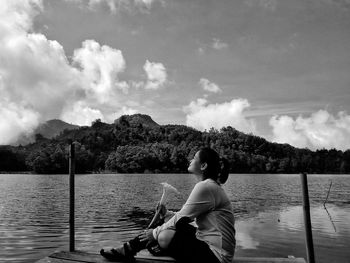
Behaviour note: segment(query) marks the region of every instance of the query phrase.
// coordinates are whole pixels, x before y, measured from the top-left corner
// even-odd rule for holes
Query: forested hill
[[[77,159],[76,168],[78,173],[110,171],[110,172],[129,173],[159,172],[166,173],[187,172],[188,161],[199,148],[210,145],[229,161],[232,173],[297,173],[301,172],[318,173],[350,173],[350,149],[345,152],[334,150],[319,150],[314,152],[306,149],[298,149],[286,144],[271,143],[260,137],[245,134],[230,127],[202,132],[183,125],[160,125],[153,121],[151,117],[146,115],[137,114],[123,116],[111,124],[104,123],[97,119],[90,127],[81,127],[71,130],[65,130],[52,140],[39,135],[36,136],[36,142],[25,146],[0,146],[0,171],[32,171],[38,173],[68,173],[68,145],[71,140],[76,141],[76,153]]]
[[[60,134],[61,131],[68,129],[69,130],[76,129],[80,126],[70,124],[57,119],[53,119],[41,124],[36,130],[35,133],[37,134],[41,134],[43,137],[48,138],[52,138]]]
[[[75,129],[76,129],[80,126],[70,124],[58,119],[54,119],[40,124],[33,132],[28,133],[24,133],[11,145],[25,145],[31,143],[35,141],[35,136],[42,136],[46,138],[51,138],[55,137],[61,133],[62,131],[68,129],[68,130]]]

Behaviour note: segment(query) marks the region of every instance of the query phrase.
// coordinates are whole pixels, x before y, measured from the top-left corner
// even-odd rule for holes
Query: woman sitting
[[[137,252],[147,247],[153,247],[153,253],[163,252],[173,257],[179,262],[190,262],[231,263],[234,255],[235,245],[235,240],[234,217],[231,204],[221,185],[227,181],[229,169],[227,160],[220,158],[217,152],[210,148],[203,148],[196,153],[189,166],[188,171],[196,176],[199,181],[194,187],[189,197],[181,210],[173,214],[171,218],[163,224],[153,229],[147,229],[140,235],[126,243],[121,247],[107,251],[101,250],[101,254],[107,258],[119,260],[133,261]],[[166,218],[170,213],[164,207],[160,209]],[[157,243],[156,247],[151,245]]]

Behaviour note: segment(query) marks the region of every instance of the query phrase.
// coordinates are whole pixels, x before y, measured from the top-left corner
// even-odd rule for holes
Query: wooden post
[[[69,212],[69,251],[73,252],[74,250],[75,252],[75,224],[74,220],[75,214],[74,215],[75,207],[75,177],[74,179],[75,171],[75,147],[74,142],[70,143],[69,165],[69,185],[70,189],[69,202],[70,211]]]
[[[315,263],[314,252],[313,242],[312,233],[312,227],[311,222],[310,211],[309,196],[308,191],[307,174],[303,173],[299,176],[301,176],[302,189],[303,193],[303,200],[304,220],[306,239],[307,257],[308,263]]]

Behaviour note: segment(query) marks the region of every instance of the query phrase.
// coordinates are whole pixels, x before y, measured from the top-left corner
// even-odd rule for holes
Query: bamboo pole
[[[330,184],[327,194],[326,198],[323,204],[324,206],[324,208],[328,199],[332,184],[332,180],[331,179]]]
[[[75,147],[74,142],[70,143],[69,165],[69,185],[70,189],[69,202],[70,211],[69,209],[69,251],[71,252],[75,251],[75,224],[74,220],[75,214],[74,215],[75,205],[75,177],[74,179],[75,171]]]
[[[303,201],[304,219],[305,231],[306,239],[307,257],[308,263],[315,263],[314,252],[313,242],[312,233],[312,227],[311,222],[310,211],[309,196],[308,191],[307,174],[303,172],[300,176],[301,178],[303,197]]]

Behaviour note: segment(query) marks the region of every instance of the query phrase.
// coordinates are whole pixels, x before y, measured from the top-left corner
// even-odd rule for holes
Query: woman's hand
[[[160,218],[163,219],[165,216],[167,212],[167,209],[165,205],[158,203],[156,208],[156,212],[159,211]]]
[[[152,228],[144,230],[142,234],[140,236],[140,240],[141,242],[145,241],[150,242],[155,241],[155,239],[153,235],[153,229]]]
[[[156,207],[155,214],[151,222],[148,227],[148,228],[152,228],[157,226],[163,223],[162,220],[165,216],[167,212],[165,205],[158,203]]]

